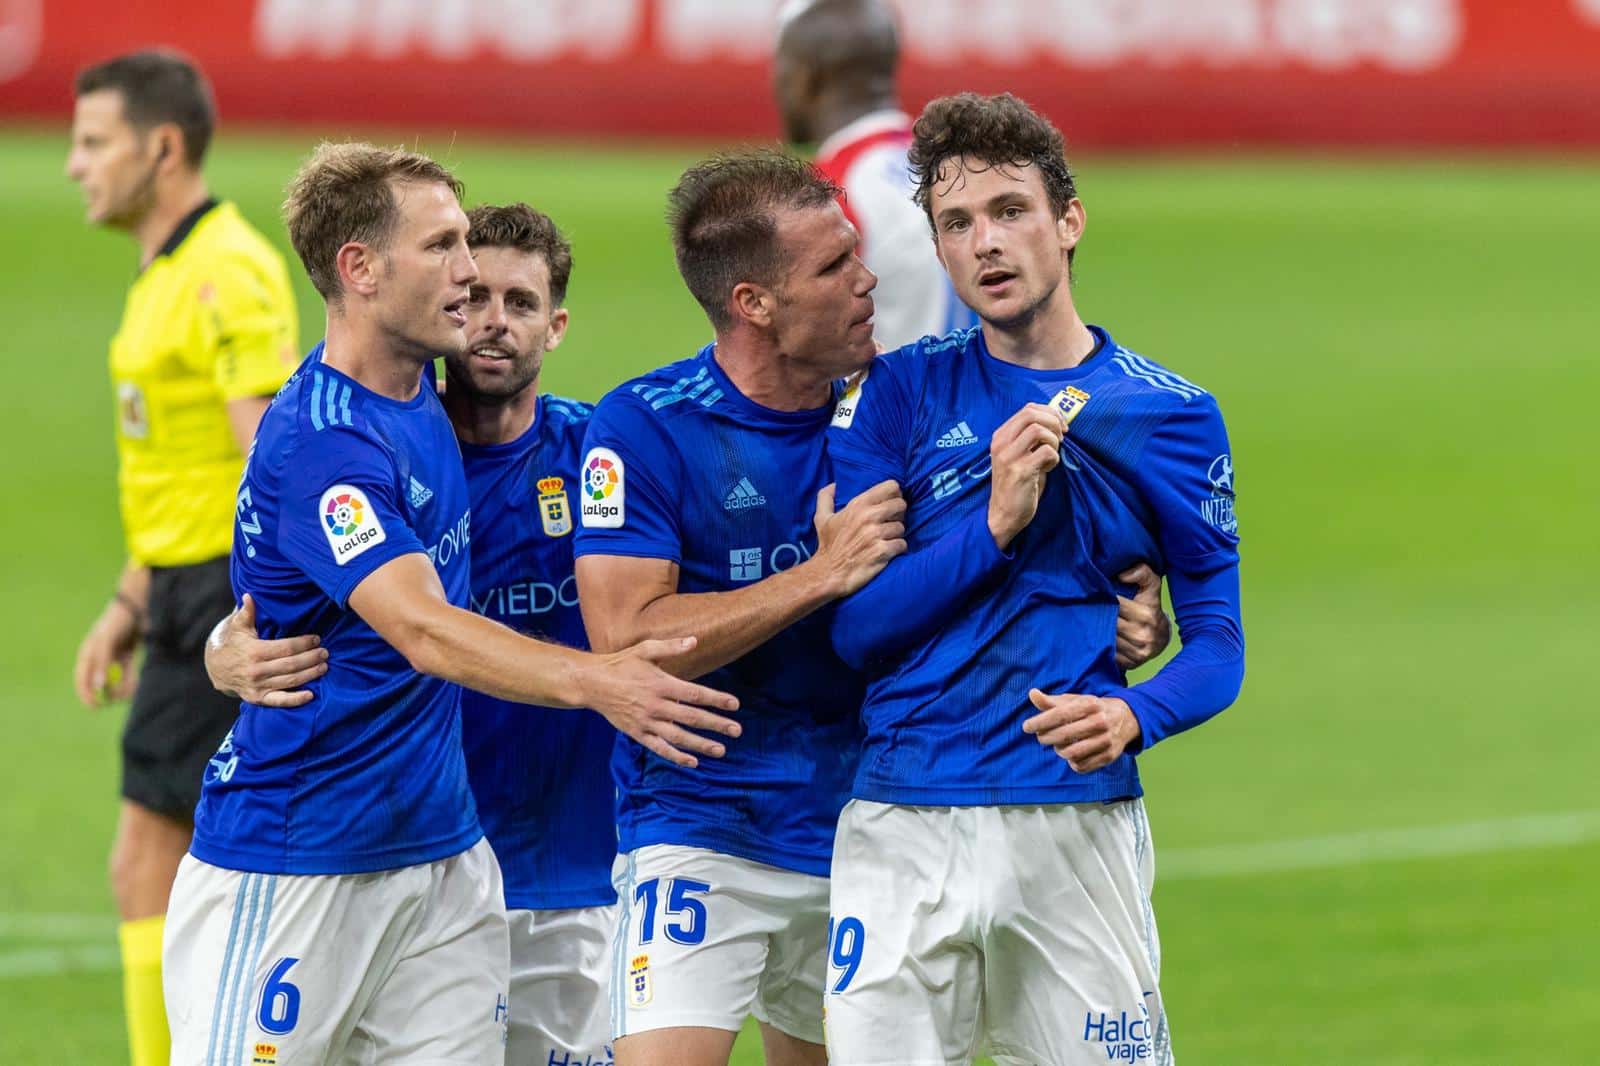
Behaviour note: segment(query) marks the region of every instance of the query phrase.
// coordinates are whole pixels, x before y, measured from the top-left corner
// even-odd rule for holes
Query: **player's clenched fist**
[[[1004,550],[1035,516],[1047,475],[1060,463],[1059,450],[1064,436],[1066,423],[1058,410],[1046,404],[1027,404],[999,427],[992,436],[990,452],[992,463],[988,525],[998,547]]]
[[[1041,744],[1051,747],[1078,773],[1087,773],[1105,766],[1117,759],[1140,735],[1140,727],[1128,704],[1121,699],[1072,694],[1049,695],[1037,689],[1030,689],[1029,700],[1041,712],[1022,723],[1024,732],[1034,735]]]
[[[696,638],[690,638],[646,640],[609,655],[587,656],[580,669],[579,688],[585,705],[598,711],[616,728],[656,754],[679,765],[692,768],[699,765],[694,753],[718,759],[725,754],[725,745],[691,730],[705,730],[736,738],[741,732],[740,724],[716,712],[735,712],[740,704],[734,696],[667,674],[657,663],[691,652]]]
[[[906,551],[905,524],[906,504],[895,481],[887,480],[873,486],[854,499],[842,511],[834,511],[835,485],[829,484],[818,492],[815,519],[819,545],[813,561],[827,568],[831,576],[830,590],[838,597],[850,595],[876,576],[893,559]]]

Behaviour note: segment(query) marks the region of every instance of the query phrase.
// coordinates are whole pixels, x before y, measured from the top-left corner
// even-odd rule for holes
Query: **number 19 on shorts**
[[[831,995],[845,992],[859,970],[865,948],[865,928],[860,919],[852,917],[830,918],[828,931],[829,975],[827,990]]]

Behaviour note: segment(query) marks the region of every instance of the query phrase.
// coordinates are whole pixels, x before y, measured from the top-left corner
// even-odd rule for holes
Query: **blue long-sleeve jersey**
[[[884,478],[900,482],[908,502],[907,537],[911,550],[836,610],[832,632],[840,655],[870,675],[863,715],[867,737],[853,792],[857,797],[884,802],[941,805],[1091,802],[1141,794],[1133,754],[1212,716],[1236,699],[1244,671],[1233,467],[1221,411],[1206,391],[1117,344],[1096,327],[1097,348],[1079,366],[1039,372],[1003,362],[989,354],[979,329],[923,340],[876,360],[865,380],[840,402],[828,437],[839,506]],[[991,434],[1029,402],[1057,403],[1071,419],[1060,466],[1050,474],[1034,520],[1002,553],[987,530]],[[1140,743],[1107,767],[1082,775],[1021,728],[1035,712],[1026,694],[1031,689],[1126,699],[1141,727]],[[1146,560],[1168,578],[1183,651],[1152,678],[1131,688],[1115,661],[1118,572]]]

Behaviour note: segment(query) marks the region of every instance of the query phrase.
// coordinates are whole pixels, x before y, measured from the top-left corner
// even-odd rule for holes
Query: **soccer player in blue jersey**
[[[448,387],[442,399],[461,446],[473,519],[472,609],[519,631],[574,647],[587,647],[573,573],[573,509],[590,406],[538,391],[544,356],[561,344],[570,317],[563,304],[573,265],[571,247],[550,218],[524,204],[480,206],[468,212],[468,241],[478,272],[466,304],[468,347],[445,357]],[[551,708],[541,713],[467,689],[462,693],[462,730],[468,777],[484,832],[500,864],[511,933],[507,1066],[599,1065],[610,1061],[609,972],[616,897],[609,875],[617,847],[609,766],[614,730],[592,713]],[[299,687],[324,672],[326,653],[310,638],[258,640],[249,603],[220,630],[206,658],[217,686],[255,700],[302,706],[312,695]]]
[[[760,1018],[768,1064],[823,1064],[822,999],[832,832],[859,750],[860,681],[831,649],[829,604],[857,589],[903,549],[899,491],[889,480],[865,489],[850,506],[833,513],[824,441],[837,381],[873,360],[873,276],[856,255],[857,235],[834,200],[837,189],[810,166],[771,152],[715,158],[689,169],[670,195],[669,217],[680,273],[711,321],[716,339],[696,354],[620,386],[598,404],[587,435],[576,554],[581,607],[593,645],[608,649],[693,624],[700,643],[668,667],[740,696],[744,733],[723,759],[686,771],[627,739],[617,745],[620,919],[616,941],[613,1011],[617,1062],[626,1066],[722,1066],[747,1015]]]
[[[837,608],[832,627],[840,655],[868,672],[864,751],[834,847],[828,1045],[834,1064],[967,1062],[983,1046],[1008,1063],[1171,1062],[1171,1045],[1159,983],[1159,948],[1150,899],[1154,862],[1134,756],[1217,713],[1236,698],[1244,673],[1233,468],[1219,406],[1207,392],[1084,323],[1073,303],[1069,268],[1085,222],[1058,131],[1015,97],[963,95],[932,101],[918,120],[910,156],[941,261],[982,326],[881,356],[833,421],[829,446],[841,501],[889,478],[905,486],[909,551]],[[1183,650],[1150,679],[1130,687],[1114,656],[1119,572],[1141,558],[1167,574]]]
[[[538,391],[543,359],[564,337],[569,315],[563,305],[572,267],[571,247],[547,216],[522,204],[473,208],[468,239],[480,273],[468,296],[468,350],[446,356],[448,386],[443,403],[460,440],[474,519],[472,609],[515,629],[571,647],[587,648],[573,571],[574,507],[580,490],[581,450],[591,406]],[[608,763],[616,731],[590,712],[550,708],[540,713],[467,689],[462,698],[463,738],[470,781],[484,830],[501,864],[510,932],[510,1003],[507,1066],[603,1066],[610,1061],[610,947],[617,914],[610,872],[616,849],[613,790]]]
[[[176,1063],[243,1062],[267,1054],[284,1064],[353,1060],[405,1063],[478,1063],[502,1061],[508,976],[507,930],[500,870],[480,828],[465,771],[457,681],[509,701],[552,707],[591,707],[653,751],[687,766],[723,747],[697,730],[736,734],[733,722],[702,707],[732,710],[737,701],[662,673],[655,661],[693,651],[693,639],[659,641],[603,657],[534,640],[470,611],[468,490],[453,431],[423,373],[435,355],[466,350],[466,308],[476,276],[455,178],[423,155],[354,144],[322,146],[294,179],[285,208],[291,240],[328,307],[327,335],[269,407],[241,482],[233,562],[234,589],[252,596],[264,636],[315,632],[328,653],[328,672],[310,685],[315,701],[293,711],[248,704],[207,770],[192,846],[174,888],[164,954]]]

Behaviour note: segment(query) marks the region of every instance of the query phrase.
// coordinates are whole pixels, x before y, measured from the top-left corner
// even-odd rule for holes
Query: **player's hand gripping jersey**
[[[868,735],[853,794],[884,803],[947,805],[1081,803],[1140,795],[1133,749],[1103,769],[1082,775],[1020,728],[1032,714],[1027,690],[1122,697],[1140,721],[1142,749],[1216,714],[1235,699],[1244,673],[1233,470],[1223,419],[1210,394],[1119,345],[1096,327],[1097,348],[1081,365],[1066,370],[1034,371],[994,359],[977,329],[917,343],[876,359],[861,387],[841,401],[828,438],[840,505],[886,477],[900,481],[908,503],[908,553],[838,608],[833,624],[839,652],[870,673],[863,717]],[[991,434],[1026,403],[1055,403],[1071,417],[1059,467],[1050,473],[1035,518],[1002,553],[987,528]],[[1166,574],[1184,646],[1154,678],[1129,688],[1115,660],[1117,573],[1142,559]]]
[[[614,902],[610,868],[617,851],[609,757],[615,732],[602,716],[583,710],[526,707],[469,690],[462,690],[462,728],[469,778],[485,833],[501,862],[507,909],[541,910],[586,907]],[[515,630],[570,647],[587,648],[573,573],[573,544],[581,486],[581,447],[592,408],[577,402],[542,394],[533,426],[517,440],[499,445],[461,445],[473,514],[472,609]]]
[[[670,365],[619,387],[598,404],[587,437],[577,554],[643,557],[679,563],[679,593],[733,590],[798,564],[816,550],[813,516],[816,492],[830,480],[825,457],[825,430],[832,408],[793,412],[772,411],[744,398],[717,365],[709,345],[694,358]],[[661,843],[696,846],[812,875],[827,876],[837,815],[845,801],[859,746],[860,681],[832,652],[827,609],[801,620],[752,652],[699,680],[739,697],[742,735],[726,745],[726,755],[688,771],[668,763],[620,736],[615,755],[621,852]]]
[[[308,686],[316,698],[302,709],[280,710],[248,705],[207,769],[191,852],[213,866],[263,873],[347,874],[399,868],[453,856],[481,838],[462,754],[458,686],[415,672],[403,657],[346,605],[352,589],[383,564],[407,553],[427,553],[452,605],[469,604],[469,517],[467,488],[453,430],[427,380],[414,399],[403,403],[377,395],[323,363],[320,343],[273,401],[262,421],[239,490],[232,564],[233,590],[254,596],[263,639],[316,633],[329,653],[328,673]]]

